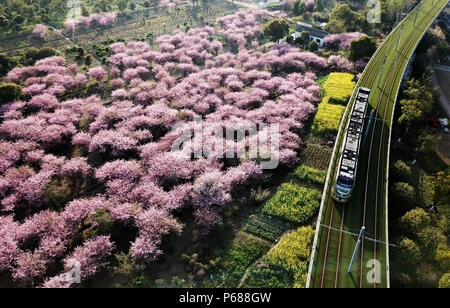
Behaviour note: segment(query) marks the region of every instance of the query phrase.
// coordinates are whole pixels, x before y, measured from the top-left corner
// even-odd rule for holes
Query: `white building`
[[[310,37],[310,41],[315,41],[319,44],[319,48],[323,46],[323,40],[325,36],[329,35],[329,33],[323,30],[318,29],[311,27],[303,26],[299,26],[293,36],[294,36],[294,40],[299,37],[301,36],[301,32],[305,31],[309,32]]]

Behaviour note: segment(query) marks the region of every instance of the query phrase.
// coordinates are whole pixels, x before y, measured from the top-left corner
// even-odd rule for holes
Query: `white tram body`
[[[370,89],[360,87],[358,92],[345,133],[344,141],[340,152],[340,156],[338,170],[332,192],[334,199],[341,203],[346,203],[350,198],[355,184],[359,153],[363,135],[364,124],[366,113],[369,103]]]

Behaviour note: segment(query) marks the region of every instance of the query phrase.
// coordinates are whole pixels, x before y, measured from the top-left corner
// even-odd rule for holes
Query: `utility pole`
[[[394,50],[398,51],[398,48],[402,33],[404,27],[404,23],[403,22],[399,35],[398,40],[396,45],[396,49]]]
[[[387,55],[386,55],[384,60],[382,68],[380,74],[379,80],[377,86],[378,87],[379,87],[382,76],[385,66],[386,61],[387,59]]]
[[[356,258],[356,256],[359,250],[360,244],[361,246],[362,237],[364,236],[365,228],[366,227],[362,226],[360,233],[358,237],[358,240],[355,247],[351,261],[348,269],[348,273],[351,273],[354,262]]]
[[[420,11],[421,5],[421,1],[418,5],[418,6],[414,22],[414,27],[416,25],[416,21],[419,13]]]

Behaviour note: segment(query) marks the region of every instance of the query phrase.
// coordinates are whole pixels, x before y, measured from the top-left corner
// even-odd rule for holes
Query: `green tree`
[[[326,26],[325,25],[325,30],[331,33],[342,33],[347,31],[346,28],[345,21],[336,19],[332,19],[330,18]]]
[[[446,236],[442,232],[442,231],[435,227],[427,227],[417,233],[417,242],[419,243],[421,250],[428,258],[433,259],[435,258],[437,249],[440,245],[446,244],[447,240]]]
[[[436,152],[438,148],[438,144],[439,138],[436,137],[432,135],[425,135],[420,138],[420,146],[417,150],[421,153],[427,154],[431,154]]]
[[[288,35],[286,38],[286,42],[290,44],[292,44],[294,41],[294,39],[292,35]]]
[[[91,238],[96,236],[105,235],[111,234],[113,229],[114,221],[111,217],[111,215],[108,210],[104,209],[97,209],[95,213],[90,218],[86,220],[86,224],[92,226],[84,232],[84,237]]]
[[[398,182],[394,184],[394,194],[396,199],[402,202],[406,205],[412,206],[410,205],[414,204],[415,198],[415,191],[413,187],[407,183],[403,182]]]
[[[411,235],[415,235],[421,230],[429,226],[431,222],[431,218],[429,214],[425,210],[421,208],[416,208],[409,211],[403,215],[400,219],[400,226],[406,233]]]
[[[439,282],[439,288],[450,288],[450,273],[447,273],[443,275]]]
[[[36,60],[38,60],[53,56],[57,55],[57,51],[54,49],[50,47],[43,47],[39,49],[38,50],[36,54]]]
[[[0,15],[0,27],[4,27],[8,26],[9,22],[7,18],[8,17],[3,16],[5,15]]]
[[[308,48],[311,52],[315,52],[318,51],[319,47],[319,44],[315,41],[311,41],[308,46]]]
[[[316,0],[314,7],[314,11],[319,12],[325,11],[323,10],[325,9],[323,4],[322,1],[324,0]]]
[[[136,276],[140,273],[145,269],[145,266],[139,261],[132,257],[131,252],[129,252],[126,254],[122,252],[123,253],[116,254],[115,257],[118,265],[113,268],[113,272],[118,275],[122,276],[127,279],[130,279]]]
[[[6,103],[11,102],[20,98],[22,90],[22,87],[16,84],[12,83],[7,83],[3,84],[0,84],[0,105]]]
[[[396,253],[399,260],[400,261],[405,264],[414,265],[420,262],[422,255],[420,249],[414,241],[404,237],[399,242],[396,248]]]
[[[434,176],[430,177],[431,182],[433,189],[433,194],[434,204],[438,206],[448,206],[450,203],[450,174],[445,172],[439,172]]]
[[[83,47],[78,47],[77,50],[77,58],[81,60],[84,56],[85,55],[85,51]]]
[[[403,95],[404,95],[406,99],[414,99],[420,102],[422,107],[420,109],[424,112],[424,116],[428,116],[432,110],[433,106],[433,95],[428,85],[428,79],[427,77],[423,80],[412,79],[405,83],[403,91]]]
[[[272,41],[277,42],[282,38],[286,36],[289,32],[289,25],[287,21],[281,18],[275,18],[268,22],[263,26],[263,32],[264,36],[270,37]]]
[[[129,5],[130,10],[134,11],[136,8],[136,4],[133,2],[132,1]]]
[[[142,275],[138,277],[131,281],[131,288],[148,288],[152,287],[152,286],[149,280],[145,275]]]
[[[18,15],[14,17],[12,21],[13,25],[15,26],[16,30],[20,30],[21,29],[23,24],[25,20],[24,16]]]
[[[404,161],[400,160],[398,160],[394,163],[393,170],[394,176],[399,180],[405,181],[410,183],[412,178],[412,171],[411,167],[407,165]]]
[[[291,9],[292,13],[296,16],[298,16],[306,12],[307,8],[305,2],[302,0],[295,0],[291,7]]]
[[[449,247],[445,244],[442,244],[438,246],[436,253],[435,259],[439,264],[440,268],[444,271],[450,271],[450,251]]]
[[[90,66],[92,63],[92,55],[90,54],[86,55],[84,58],[84,62],[86,66]]]
[[[375,39],[369,36],[364,36],[360,38],[355,40],[354,40],[350,43],[349,54],[349,59],[353,61],[357,61],[357,60],[366,58],[370,58],[376,50],[376,44]]]
[[[310,35],[309,31],[302,31],[300,35],[302,42],[302,44],[308,44],[310,41]]]
[[[82,16],[87,17],[89,16],[89,12],[85,6],[83,4],[81,7]]]
[[[0,55],[0,77],[6,75],[10,69],[11,67],[11,60],[8,56],[1,54]]]
[[[423,115],[421,107],[421,103],[417,100],[413,99],[404,99],[400,101],[401,109],[401,114],[398,120],[400,124],[402,124],[408,127],[412,124],[421,120],[424,118]]]
[[[334,8],[330,15],[330,19],[328,23],[324,29],[329,32],[336,33],[347,31],[355,31],[355,22],[358,18],[358,14],[351,9],[347,4],[340,4]]]
[[[127,2],[125,0],[121,0],[117,2],[117,4],[119,11],[124,11],[127,7]]]

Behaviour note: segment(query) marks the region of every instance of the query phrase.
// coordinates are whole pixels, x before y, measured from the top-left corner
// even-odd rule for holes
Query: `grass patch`
[[[325,183],[327,172],[326,170],[320,170],[310,167],[303,165],[301,165],[290,174],[290,178],[293,180],[296,180],[301,182],[305,182],[311,184],[323,185]]]

